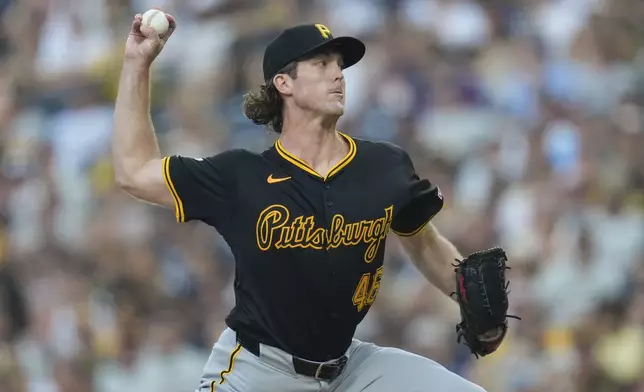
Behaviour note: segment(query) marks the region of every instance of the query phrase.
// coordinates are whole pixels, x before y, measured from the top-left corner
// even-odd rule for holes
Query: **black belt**
[[[344,354],[342,357],[330,361],[322,362],[309,361],[292,355],[292,362],[296,373],[307,376],[326,381],[331,381],[338,377],[341,374],[345,367],[348,359]],[[243,347],[256,356],[259,357],[260,347],[260,342],[256,339],[243,333],[237,332],[237,340]]]

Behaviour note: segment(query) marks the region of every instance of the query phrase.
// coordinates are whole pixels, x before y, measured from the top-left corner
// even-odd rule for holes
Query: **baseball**
[[[158,9],[151,9],[142,14],[142,25],[145,26],[154,28],[159,35],[163,35],[167,31],[169,27],[169,22],[164,12]]]

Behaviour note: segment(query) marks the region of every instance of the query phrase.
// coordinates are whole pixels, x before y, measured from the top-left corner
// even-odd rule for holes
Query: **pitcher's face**
[[[296,78],[290,80],[291,85],[290,88],[291,94],[296,105],[300,108],[317,112],[324,114],[341,116],[344,112],[345,100],[345,81],[342,69],[342,59],[340,55],[331,51],[330,53],[321,53],[297,63],[297,71]]]

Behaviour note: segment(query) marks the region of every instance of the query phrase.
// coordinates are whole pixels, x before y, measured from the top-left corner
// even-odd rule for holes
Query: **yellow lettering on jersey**
[[[372,305],[375,300],[380,287],[380,284],[382,276],[383,271],[383,267],[382,266],[377,269],[377,270],[373,277],[371,289],[370,288],[369,294],[366,301],[368,305]]]
[[[374,219],[355,222],[346,222],[343,215],[337,214],[333,216],[328,230],[320,227],[315,227],[315,220],[313,216],[299,216],[292,220],[288,220],[291,214],[287,207],[276,204],[268,207],[261,212],[256,223],[256,234],[258,247],[263,251],[268,251],[272,246],[276,249],[307,248],[322,250],[326,244],[327,250],[343,246],[348,247],[366,243],[367,247],[364,256],[365,262],[370,263],[375,259],[381,243],[388,235],[393,217],[393,205],[384,209],[384,215]]]
[[[275,233],[274,227],[281,227],[289,220],[289,211],[286,207],[279,205],[272,205],[261,212],[256,227],[256,236],[258,247],[264,251],[269,249],[273,242],[273,236]]]
[[[373,304],[377,296],[380,286],[383,270],[382,266],[377,269],[372,278],[371,273],[366,273],[362,275],[357,285],[352,298],[353,304],[359,312]]]
[[[324,37],[322,38],[328,39],[330,35],[332,35],[331,31],[324,25],[322,24],[315,24],[315,26],[320,32],[320,34]]]
[[[361,277],[355,290],[352,299],[354,306],[356,306],[359,312],[363,310],[366,305],[367,298],[369,294],[370,273],[364,273]]]

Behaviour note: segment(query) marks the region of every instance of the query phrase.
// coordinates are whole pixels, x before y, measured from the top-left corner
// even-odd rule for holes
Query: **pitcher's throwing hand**
[[[144,66],[149,66],[159,54],[170,37],[176,28],[176,22],[173,16],[166,13],[169,24],[169,28],[161,37],[153,27],[144,26],[142,23],[142,14],[135,15],[132,25],[130,33],[126,42],[125,58],[139,63]]]

